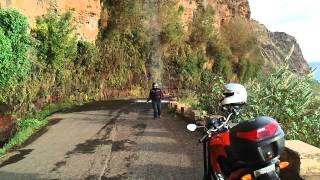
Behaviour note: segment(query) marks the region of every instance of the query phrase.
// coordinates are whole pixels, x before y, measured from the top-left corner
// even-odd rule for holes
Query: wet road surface
[[[76,109],[71,112],[57,113],[50,117],[50,122],[48,126],[40,130],[37,135],[30,139],[25,146],[11,153],[0,159],[0,179],[74,179],[107,179],[111,180],[130,179],[161,179],[165,180],[172,179],[176,179],[193,180],[202,179],[202,160],[201,145],[196,143],[200,133],[191,133],[186,130],[187,120],[175,117],[169,114],[163,114],[161,119],[153,120],[151,105],[128,100],[95,102]]]

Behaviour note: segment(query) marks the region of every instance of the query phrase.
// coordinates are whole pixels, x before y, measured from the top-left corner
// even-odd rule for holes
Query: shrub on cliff
[[[105,0],[103,2],[104,8],[108,9],[108,26],[101,30],[98,43],[101,53],[99,67],[103,76],[103,83],[110,88],[123,89],[128,88],[131,86],[144,85],[146,81],[146,62],[151,56],[150,52],[152,48],[150,41],[150,35],[148,34],[145,22],[147,18],[145,13],[148,8],[144,8],[145,4],[141,1],[137,0],[125,0],[121,1]],[[149,14],[150,17],[153,14]]]
[[[184,37],[186,33],[184,32],[183,25],[181,21],[181,16],[184,10],[181,7],[177,10],[170,8],[172,7],[162,8],[163,10],[162,14],[166,14],[164,15],[163,15],[166,20],[162,25],[163,26],[161,34],[161,43],[168,43],[172,45],[180,45],[185,42],[184,41],[185,38]]]
[[[26,17],[21,14],[17,11],[12,9],[0,9],[0,73],[0,89],[16,85],[20,81],[26,78],[30,70],[31,64],[27,57],[27,53],[29,45],[30,40],[30,36],[28,28],[28,22]]]
[[[69,11],[61,15],[53,10],[49,10],[47,14],[44,15],[37,18],[36,22],[36,26],[34,30],[35,38],[37,41],[36,47],[39,60],[46,65],[55,69],[63,69],[67,68],[71,61],[75,57],[77,50],[77,46],[75,32],[75,27],[72,21],[72,13],[73,12]]]
[[[214,73],[218,74],[222,76],[226,79],[231,79],[233,71],[231,62],[229,60],[232,55],[232,53],[229,47],[221,40],[220,36],[217,35],[213,35],[209,38],[206,49],[207,52],[206,52],[209,57],[214,59],[214,65],[213,69]]]
[[[259,71],[260,71],[264,61],[261,52],[259,48],[258,39],[249,22],[245,19],[241,17],[235,16],[237,17],[232,18],[229,23],[223,26],[222,29],[221,34],[225,44],[229,47],[232,53],[238,60],[236,63],[234,62],[233,72],[237,73],[239,80],[244,82],[249,80],[251,78],[255,77]]]
[[[210,38],[213,34],[214,30],[213,23],[212,24],[213,20],[214,11],[212,7],[213,6],[208,5],[206,8],[201,4],[199,4],[197,9],[194,15],[193,20],[190,25],[190,42],[191,42],[196,46],[197,46],[202,43],[206,43]]]

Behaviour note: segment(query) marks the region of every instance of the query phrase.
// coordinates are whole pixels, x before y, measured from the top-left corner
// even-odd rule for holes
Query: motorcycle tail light
[[[242,175],[241,180],[252,180],[252,178],[251,174],[247,174],[243,176]]]
[[[283,169],[289,166],[289,162],[280,162],[279,164],[279,168],[282,169]]]
[[[277,129],[278,125],[275,121],[274,121],[269,124],[265,125],[265,126],[258,129],[253,130],[245,132],[237,132],[237,137],[248,140],[256,142],[266,138],[272,137],[275,133]]]

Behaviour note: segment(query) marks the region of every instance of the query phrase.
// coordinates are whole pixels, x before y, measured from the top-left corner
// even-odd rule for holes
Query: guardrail
[[[281,156],[281,160],[286,161],[290,163],[289,167],[283,171],[282,171],[280,175],[282,180],[299,180],[303,179],[308,180],[320,180],[320,149],[311,145],[310,145],[298,140],[285,140],[285,149]],[[191,107],[176,101],[171,101],[169,104],[169,108],[175,109],[177,113],[178,113],[187,118],[188,118],[196,123],[201,123],[199,122],[204,120],[209,117],[205,115],[204,116],[205,112],[197,110],[192,109]],[[202,116],[196,116],[200,114]]]

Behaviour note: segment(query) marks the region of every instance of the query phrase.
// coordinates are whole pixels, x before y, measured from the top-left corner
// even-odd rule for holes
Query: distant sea
[[[308,63],[311,68],[313,69],[317,68],[316,69],[314,73],[314,78],[319,81],[320,81],[320,62],[310,62]]]

